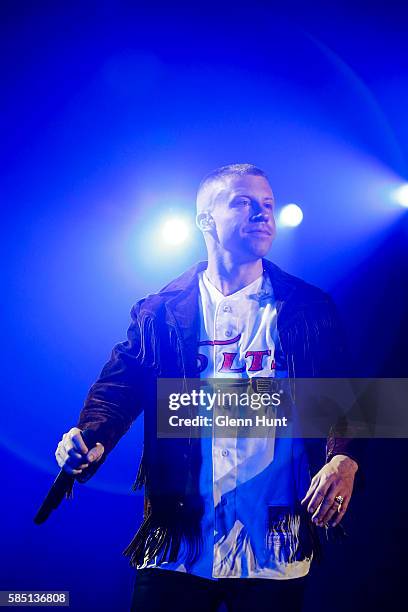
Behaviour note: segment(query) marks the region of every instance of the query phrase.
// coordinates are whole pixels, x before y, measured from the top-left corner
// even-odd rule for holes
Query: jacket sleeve
[[[356,485],[361,488],[364,482],[364,471],[363,467],[366,444],[366,440],[361,436],[364,425],[361,421],[361,415],[357,400],[347,413],[339,416],[336,423],[332,423],[326,443],[326,463],[335,455],[343,454],[350,457],[358,464],[359,468],[356,474]],[[332,347],[332,355],[331,376],[343,378],[348,381],[353,375],[353,369],[346,339],[346,334],[336,307],[331,297],[328,296],[329,317],[332,322],[330,343]]]
[[[87,481],[99,468],[105,460],[107,456],[130,427],[132,423],[142,411],[143,407],[140,392],[144,369],[141,364],[140,356],[142,340],[141,335],[141,327],[139,318],[140,301],[131,309],[131,323],[127,331],[127,340],[114,346],[110,359],[104,366],[99,377],[90,388],[76,426],[81,430],[90,429],[96,432],[98,440],[104,445],[105,451],[100,461],[89,466],[77,479],[81,482]]]

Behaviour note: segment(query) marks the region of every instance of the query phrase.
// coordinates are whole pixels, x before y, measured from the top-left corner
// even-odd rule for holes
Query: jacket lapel
[[[197,360],[197,348],[199,340],[200,325],[199,312],[199,296],[198,273],[207,267],[207,262],[200,262],[164,289],[164,293],[170,293],[169,299],[166,302],[166,318],[169,325],[174,327],[181,345],[184,362],[184,376],[188,378],[194,378],[198,375]]]

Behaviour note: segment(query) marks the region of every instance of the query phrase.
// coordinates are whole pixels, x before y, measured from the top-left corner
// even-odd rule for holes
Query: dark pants
[[[216,612],[222,601],[226,607],[219,609],[231,612],[253,612],[274,611],[299,612],[302,607],[303,595],[307,577],[294,579],[282,580],[247,578],[225,578],[217,580],[212,580],[181,572],[151,568],[136,570],[136,575],[131,608],[131,612],[157,612],[161,611],[188,612]]]

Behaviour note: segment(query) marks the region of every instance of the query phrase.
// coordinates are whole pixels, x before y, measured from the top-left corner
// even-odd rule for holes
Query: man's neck
[[[238,263],[215,257],[209,257],[206,274],[212,284],[225,296],[231,295],[250,284],[262,275],[263,271],[262,259],[258,259],[254,261],[242,263]]]

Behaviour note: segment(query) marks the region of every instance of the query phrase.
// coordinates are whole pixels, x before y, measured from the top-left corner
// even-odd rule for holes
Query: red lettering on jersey
[[[262,351],[246,351],[245,358],[251,357],[252,361],[248,371],[251,372],[259,371],[263,370],[263,357],[271,355],[271,350],[266,350]],[[223,363],[219,371],[220,372],[243,373],[246,369],[245,365],[236,368],[232,367],[234,360],[238,353],[223,352]],[[225,346],[234,344],[240,340],[242,334],[240,334],[235,337],[228,340],[208,340],[199,342],[199,346]],[[198,353],[197,358],[198,362],[197,363],[199,373],[203,372],[208,367],[208,357],[202,353]],[[272,370],[276,368],[275,360],[273,360],[270,366]]]
[[[240,340],[242,334],[238,334],[237,336],[228,340],[207,340],[199,342],[199,346],[225,346],[229,345],[234,344]],[[198,353],[197,357],[197,361],[198,373],[203,372],[207,368],[208,364],[208,357],[202,353]],[[237,369],[235,370],[227,369],[227,371],[237,372],[241,372],[245,371],[245,367],[242,369]],[[230,364],[232,364],[234,357],[233,357]],[[225,352],[224,354],[224,362],[225,360]],[[237,355],[234,352],[233,356]]]
[[[224,357],[222,366],[219,370],[219,372],[223,372],[240,373],[245,371],[245,365],[239,368],[233,368],[232,365],[237,353],[233,353],[223,352]]]
[[[245,354],[245,358],[252,357],[252,362],[250,367],[247,372],[259,371],[263,369],[263,356],[271,356],[271,350],[266,350],[264,351],[247,351]]]

